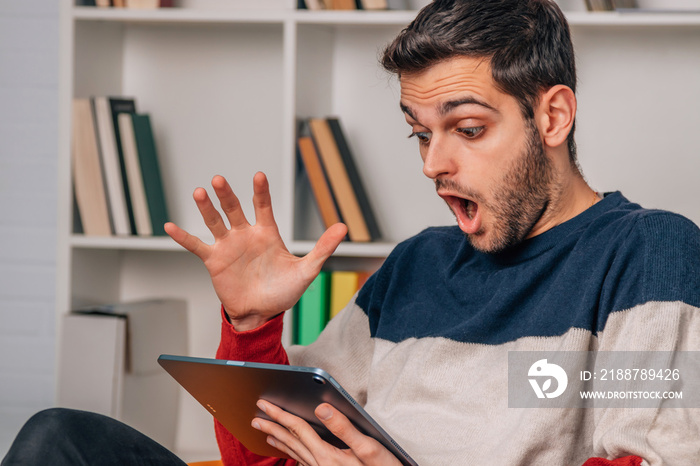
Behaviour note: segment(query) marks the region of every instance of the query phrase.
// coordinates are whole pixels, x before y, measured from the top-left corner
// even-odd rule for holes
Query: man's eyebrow
[[[476,98],[470,96],[463,98],[446,102],[442,104],[439,110],[440,114],[443,116],[449,113],[457,107],[464,105],[478,105],[495,112],[499,112],[496,108],[489,104],[483,101]]]
[[[415,120],[417,120],[411,109],[406,105],[402,103],[400,103],[400,107],[403,113],[407,114],[408,115]]]
[[[445,102],[439,107],[439,112],[442,116],[446,115],[456,108],[462,105],[478,105],[494,112],[499,112],[496,108],[489,104],[483,101],[473,97],[466,97],[463,98]],[[417,120],[411,108],[400,102],[400,107],[403,113],[408,115],[415,120]]]

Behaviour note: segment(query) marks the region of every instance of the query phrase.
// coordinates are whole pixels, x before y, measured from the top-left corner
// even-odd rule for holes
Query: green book
[[[147,204],[154,236],[166,236],[163,226],[169,219],[156,147],[149,115],[145,114],[132,114],[132,118],[134,133]]]
[[[324,328],[328,320],[330,285],[330,272],[326,271],[322,271],[310,285],[300,299],[295,308],[295,344],[306,345],[313,343]]]

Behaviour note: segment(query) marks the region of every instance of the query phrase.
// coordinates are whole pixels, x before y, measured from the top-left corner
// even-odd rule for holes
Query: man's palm
[[[268,184],[264,175],[258,172],[254,179],[254,203],[256,224],[252,226],[246,219],[237,198],[224,178],[219,176],[214,177],[212,183],[222,209],[230,225],[229,229],[204,189],[198,187],[193,196],[205,223],[214,236],[215,243],[210,246],[172,223],[165,224],[166,232],[179,244],[202,260],[210,274],[215,291],[237,330],[255,328],[276,315],[292,307],[319,272],[323,264],[345,237],[346,227],[341,224],[334,225],[325,232],[310,253],[300,258],[289,253],[282,240],[273,216]]]

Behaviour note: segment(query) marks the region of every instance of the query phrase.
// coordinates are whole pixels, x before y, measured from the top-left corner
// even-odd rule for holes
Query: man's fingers
[[[395,463],[399,464],[397,459],[377,441],[359,432],[346,416],[326,402],[316,407],[315,414],[328,429],[332,433],[346,444],[355,456],[364,463],[380,464],[387,465]]]
[[[206,260],[209,254],[210,250],[209,246],[204,243],[196,237],[188,233],[172,222],[168,222],[164,226],[165,231],[174,241],[187,250],[198,256],[202,261]]]
[[[262,171],[255,174],[253,182],[254,193],[253,202],[256,219],[256,225],[264,226],[268,227],[276,225],[274,218],[268,180]]]
[[[301,465],[305,465],[310,463],[304,461],[295,451],[290,448],[280,440],[270,435],[267,439],[267,443],[279,450],[283,453],[289,456],[296,461]]]
[[[321,442],[320,438],[307,422],[300,418],[283,410],[276,406],[263,400],[259,400],[257,405],[273,421],[268,421],[256,418],[253,422],[253,426],[272,437],[275,447],[295,458],[296,460],[309,465],[315,464],[314,455],[310,452],[309,447],[313,442]]]
[[[347,234],[347,227],[341,223],[337,223],[328,228],[319,239],[313,249],[307,254],[306,259],[311,267],[315,272],[314,276],[318,273],[325,262],[337,248]]]
[[[298,451],[304,449],[303,445],[297,439],[293,437],[287,429],[276,423],[271,421],[259,418],[254,418],[251,424],[255,429],[259,430],[267,435],[267,443],[289,456],[300,463],[308,463],[303,456],[311,456],[307,453],[299,455]],[[286,443],[281,438],[286,439]],[[290,443],[292,447],[286,444]]]
[[[208,229],[211,231],[215,238],[219,238],[225,236],[228,230],[219,213],[213,205],[206,191],[202,188],[196,188],[193,194],[193,197],[203,219]]]
[[[347,417],[327,403],[323,403],[316,408],[315,414],[328,429],[332,433],[352,449],[352,443],[356,443],[355,434],[362,436],[347,418]]]
[[[249,224],[241,207],[240,201],[234,193],[226,179],[222,176],[218,175],[213,178],[211,183],[219,200],[221,207],[227,218],[232,229],[240,229],[249,226]]]

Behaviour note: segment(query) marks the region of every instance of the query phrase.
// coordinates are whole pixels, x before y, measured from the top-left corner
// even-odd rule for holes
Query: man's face
[[[497,89],[491,77],[491,70],[486,60],[458,57],[438,64],[420,73],[401,76],[401,106],[413,135],[418,139],[425,175],[434,180],[437,192],[446,202],[456,217],[459,226],[476,249],[491,253],[499,252],[527,238],[547,208],[553,184],[553,171],[534,121],[526,121],[515,98]]]

